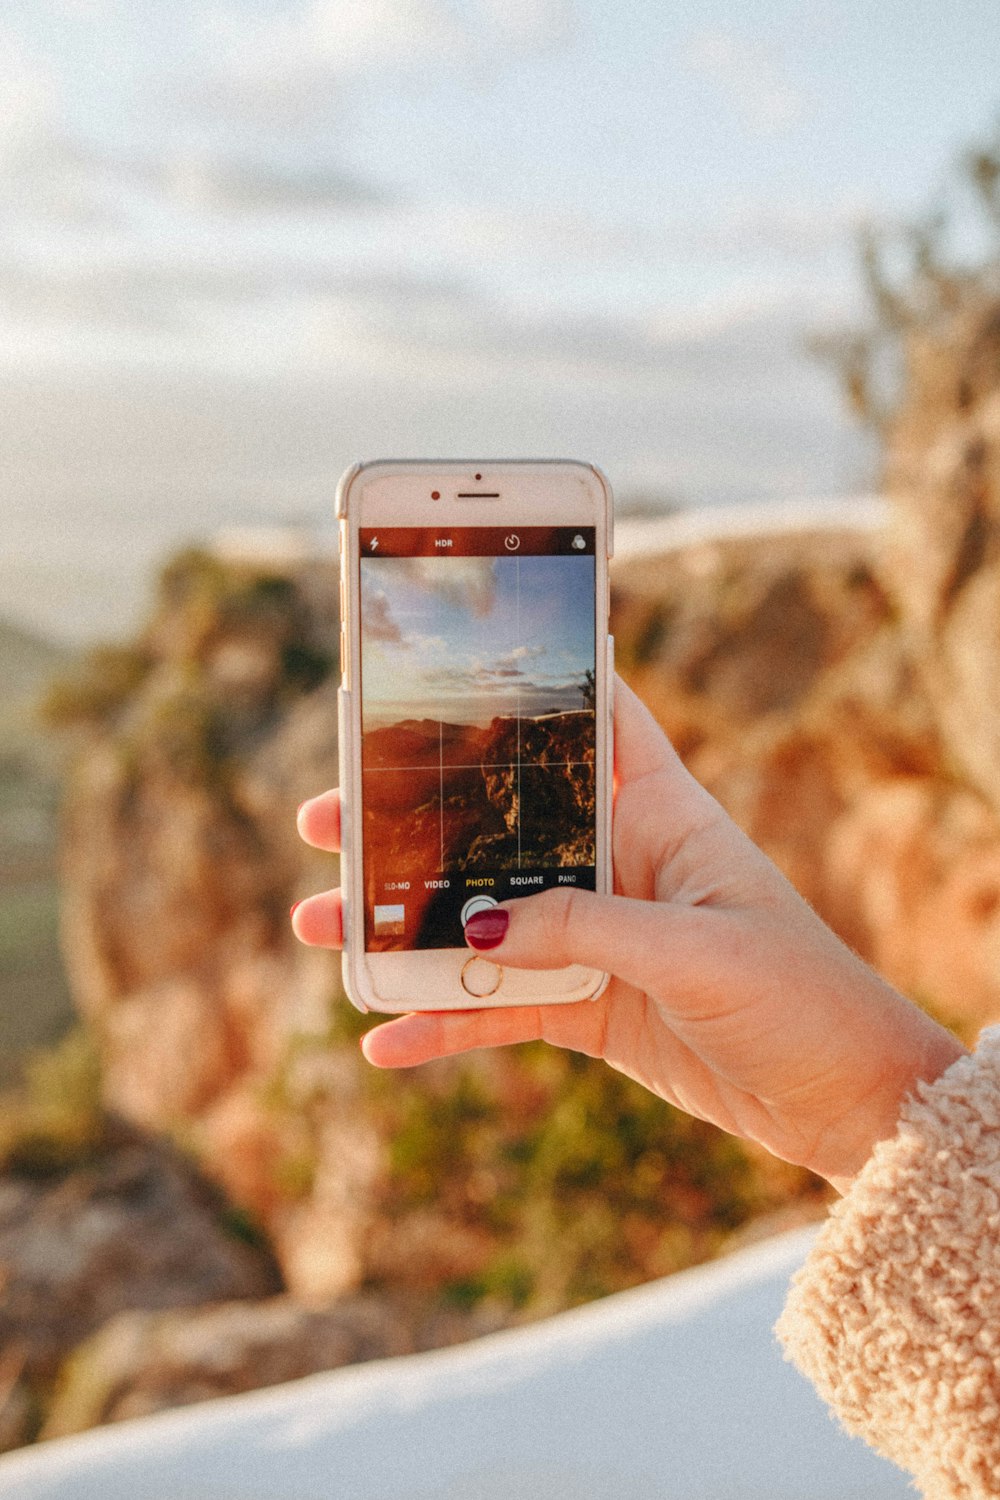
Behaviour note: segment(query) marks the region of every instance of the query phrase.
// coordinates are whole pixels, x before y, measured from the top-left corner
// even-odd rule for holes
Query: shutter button
[[[473,956],[464,963],[460,976],[462,987],[473,998],[485,998],[493,994],[499,989],[503,976],[503,967],[479,956]]]

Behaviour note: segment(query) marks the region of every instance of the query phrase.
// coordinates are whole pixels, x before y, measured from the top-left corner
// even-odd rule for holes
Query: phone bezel
[[[596,467],[574,460],[384,460],[355,466],[341,479],[336,507],[341,524],[341,658],[340,743],[343,814],[344,983],[350,999],[360,1009],[394,1013],[422,1009],[446,1010],[591,999],[602,993],[608,975],[579,965],[564,969],[529,970],[504,967],[499,987],[490,995],[474,996],[462,987],[462,970],[473,955],[471,949],[425,949],[371,954],[364,949],[363,882],[360,821],[351,815],[361,796],[361,706],[354,692],[360,681],[359,530],[371,527],[436,525],[442,528],[509,525],[583,525],[595,527],[595,649],[597,756],[597,890],[611,891],[611,766],[612,748],[610,642],[607,632],[608,562],[612,547],[610,487]],[[492,498],[467,498],[470,488]]]

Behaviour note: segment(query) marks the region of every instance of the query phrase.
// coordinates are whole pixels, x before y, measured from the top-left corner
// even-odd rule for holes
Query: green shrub
[[[152,658],[142,647],[122,646],[99,646],[88,651],[76,671],[55,680],[44,695],[40,704],[40,715],[48,726],[59,729],[73,728],[88,725],[101,725],[113,720],[120,711],[138,693],[152,666]]]
[[[730,1136],[671,1107],[598,1061],[534,1044],[495,1055],[436,1066],[412,1075],[374,1075],[368,1084],[391,1141],[383,1213],[401,1222],[417,1208],[479,1232],[492,1249],[476,1274],[459,1277],[441,1290],[446,1299],[466,1306],[488,1297],[534,1316],[589,1300],[708,1258],[745,1222],[795,1197],[821,1195],[824,1187],[799,1168],[774,1167]]]
[[[28,1176],[42,1176],[59,1173],[90,1160],[103,1147],[108,1129],[100,1098],[100,1065],[95,1041],[83,1027],[77,1027],[52,1048],[36,1052],[26,1061],[24,1086],[0,1097],[0,1168]]]

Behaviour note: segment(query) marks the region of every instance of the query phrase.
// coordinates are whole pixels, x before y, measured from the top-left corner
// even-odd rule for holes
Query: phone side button
[[[463,989],[473,998],[482,999],[494,994],[499,988],[503,978],[503,967],[481,957],[475,956],[467,960],[463,966],[460,977]]]

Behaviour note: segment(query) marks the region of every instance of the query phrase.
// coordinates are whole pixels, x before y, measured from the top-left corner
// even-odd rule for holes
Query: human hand
[[[362,1044],[367,1060],[380,1067],[403,1067],[471,1049],[538,1039],[600,1057],[666,1100],[820,1174],[843,1191],[867,1159],[876,1141],[894,1133],[901,1103],[919,1079],[934,1079],[964,1051],[956,1039],[886,984],[838,939],[687,771],[648,711],[620,680],[616,685],[616,786],[613,841],[616,895],[606,896],[566,886],[501,904],[510,916],[508,930],[489,956],[510,967],[553,968],[577,962],[613,975],[598,1001],[448,1012],[417,1012],[391,1020],[367,1033]],[[340,893],[334,890],[308,898],[293,910],[293,928],[303,942],[337,948],[342,943]],[[339,849],[340,803],[336,790],[314,798],[299,808],[298,828],[307,843],[332,851]]]

